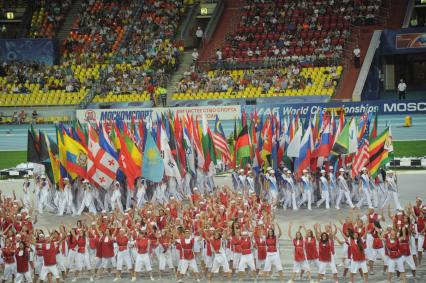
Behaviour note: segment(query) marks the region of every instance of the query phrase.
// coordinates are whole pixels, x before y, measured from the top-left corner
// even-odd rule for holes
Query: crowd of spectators
[[[64,21],[67,14],[71,7],[72,1],[70,0],[37,0],[35,4],[36,8],[33,14],[31,22],[30,31],[30,36],[34,38],[47,38],[45,37],[51,38],[55,36]]]
[[[109,53],[117,50],[126,30],[128,29],[133,13],[138,5],[138,1],[132,0],[83,0],[80,8],[79,17],[75,20],[73,28],[65,44],[65,53],[79,53],[83,52],[92,53]]]
[[[182,78],[178,83],[176,90],[179,93],[190,93],[195,94],[199,92],[226,92],[230,90],[233,92],[240,92],[249,87],[256,88],[260,87],[263,93],[267,93],[271,89],[275,92],[282,92],[288,89],[303,89],[308,86],[312,86],[314,82],[313,78],[308,75],[302,74],[302,66],[292,64],[285,68],[249,69],[243,70],[237,74],[233,71],[221,69],[207,72],[198,68],[193,65],[190,70],[184,73]],[[332,66],[323,71],[331,75],[329,79],[325,80],[322,86],[324,88],[330,88],[336,85],[340,77],[336,67]]]
[[[133,23],[132,30],[129,40],[117,52],[114,58],[115,65],[110,65],[107,69],[107,75],[103,76],[104,80],[101,84],[101,95],[111,92],[115,94],[122,94],[135,92],[140,93],[147,91],[151,97],[154,93],[157,86],[164,85],[167,78],[167,75],[177,70],[179,60],[179,56],[182,50],[173,39],[181,20],[182,13],[184,8],[182,0],[175,0],[171,1],[161,0],[149,0],[144,3],[140,14]]]
[[[312,64],[318,60],[331,59],[336,62],[342,58],[345,42],[349,38],[351,25],[374,24],[378,22],[377,16],[382,4],[382,0],[321,0],[315,1],[281,0],[277,1],[267,0],[247,0],[245,5],[236,31],[232,34],[228,34],[221,55],[225,59],[250,62],[263,61],[265,60],[290,57],[290,61]]]
[[[2,63],[2,71],[0,74],[0,91],[3,93],[22,93],[26,94],[31,93],[29,85],[37,85],[39,90],[46,92],[52,90],[64,90],[67,92],[74,92],[83,87],[88,88],[93,84],[94,78],[88,78],[85,80],[80,80],[76,77],[74,72],[68,63],[66,63],[60,66],[50,66],[34,62],[11,61]]]

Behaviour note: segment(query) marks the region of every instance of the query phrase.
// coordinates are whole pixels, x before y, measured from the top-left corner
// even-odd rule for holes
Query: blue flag
[[[164,174],[164,163],[160,152],[151,134],[152,133],[147,133],[147,137],[143,156],[142,165],[142,176],[149,180],[153,182],[161,182],[163,178]]]

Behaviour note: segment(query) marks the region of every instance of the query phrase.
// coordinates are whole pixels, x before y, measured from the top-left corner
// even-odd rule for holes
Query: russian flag
[[[331,126],[327,125],[321,135],[318,149],[316,151],[316,156],[320,156],[325,157],[329,156],[329,154],[331,150],[331,140],[330,127]]]
[[[303,137],[301,143],[301,145],[298,158],[296,158],[295,163],[294,169],[296,177],[301,177],[302,173],[302,170],[310,167],[312,142],[312,130],[309,126]]]

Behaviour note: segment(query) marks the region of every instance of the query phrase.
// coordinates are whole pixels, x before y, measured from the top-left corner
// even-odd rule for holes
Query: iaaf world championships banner
[[[217,106],[213,107],[209,106],[201,107],[184,107],[162,108],[134,108],[112,109],[92,109],[76,110],[76,117],[81,123],[105,121],[120,119],[122,120],[131,121],[132,117],[136,120],[144,119],[150,116],[155,120],[156,115],[160,115],[168,112],[176,113],[180,116],[188,115],[201,120],[203,115],[203,113],[207,120],[215,120],[217,115],[220,120],[233,120],[241,115],[241,109],[240,105],[235,105],[231,106]]]
[[[366,112],[370,113],[387,114],[415,114],[426,113],[426,100],[399,100],[352,102],[344,102],[315,103],[293,104],[284,104],[246,105],[241,108],[248,113],[252,113],[256,110],[258,115],[272,114],[275,115],[280,114],[280,116],[293,114],[294,115],[298,114],[303,116],[317,113],[323,110],[339,110],[343,109],[346,115],[360,115]]]

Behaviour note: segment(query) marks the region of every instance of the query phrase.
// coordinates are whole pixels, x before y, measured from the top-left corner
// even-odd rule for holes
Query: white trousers
[[[298,204],[298,208],[299,207],[305,203],[306,201],[307,203],[307,207],[310,211],[311,207],[312,199],[312,192],[309,190],[305,190],[302,194],[302,198]]]
[[[342,199],[343,196],[345,196],[346,200],[351,208],[354,208],[354,206],[351,199],[349,191],[340,189],[336,200],[336,209],[340,209],[340,203]]]
[[[277,252],[268,252],[266,257],[265,262],[264,272],[269,272],[272,270],[272,266],[274,266],[277,273],[283,270],[282,263],[281,264],[280,254]]]
[[[356,206],[358,207],[356,208],[361,208],[361,207],[366,200],[367,202],[368,208],[373,208],[373,203],[372,205],[371,197],[369,189],[365,188],[362,189],[361,197]]]
[[[317,203],[317,207],[321,206],[324,201],[325,203],[326,209],[329,209],[330,208],[329,203],[330,199],[329,201],[329,192],[326,190],[322,190],[321,193],[321,198]]]

